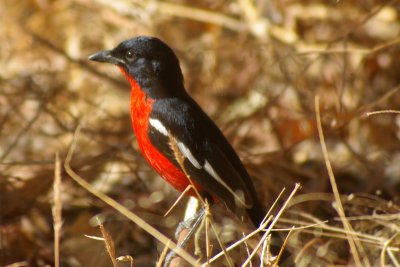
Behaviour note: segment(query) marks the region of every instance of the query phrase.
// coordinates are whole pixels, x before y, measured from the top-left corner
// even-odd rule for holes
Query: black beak
[[[111,55],[111,50],[104,50],[91,55],[90,55],[88,59],[92,61],[103,62],[110,63],[114,64],[119,65],[124,63],[124,61],[118,58]]]

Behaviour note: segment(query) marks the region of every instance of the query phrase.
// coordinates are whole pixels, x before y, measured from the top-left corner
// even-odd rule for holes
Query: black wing
[[[174,138],[181,153],[184,157],[185,168],[193,180],[202,186],[203,190],[211,195],[216,195],[226,203],[232,210],[236,207],[250,209],[257,200],[254,187],[248,175],[239,158],[231,146],[218,128],[193,100],[189,99],[184,102],[181,99],[173,98],[167,99],[159,99],[153,105],[153,109],[150,115],[149,137],[152,143],[156,148],[170,159],[177,167],[181,169],[170,146],[169,139],[171,135]]]

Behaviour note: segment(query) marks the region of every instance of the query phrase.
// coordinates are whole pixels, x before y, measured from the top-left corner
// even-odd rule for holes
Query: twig
[[[337,206],[337,210],[340,217],[342,221],[343,225],[346,230],[346,233],[352,254],[354,258],[356,266],[362,266],[355,242],[356,237],[351,233],[353,232],[352,228],[350,224],[347,220],[345,215],[343,206],[340,197],[335,178],[333,172],[332,167],[330,163],[324,137],[323,132],[320,114],[319,103],[319,96],[315,96],[315,105],[317,121],[317,125],[320,142],[328,174],[333,192]],[[370,266],[369,262],[367,266]]]
[[[400,263],[397,259],[395,255],[393,254],[392,250],[388,250],[387,252],[393,263],[395,267],[400,267]]]
[[[367,111],[366,116],[370,117],[369,116],[381,114],[400,114],[400,111],[398,110],[382,110],[378,111],[368,112]]]
[[[260,267],[262,267],[266,264],[264,264],[264,260],[267,256],[268,261],[270,257],[269,244],[271,240],[271,235],[269,235],[265,241],[264,240],[263,244],[260,257]],[[247,244],[246,246],[246,250],[248,250],[247,248]],[[249,253],[248,254],[249,256]]]
[[[168,253],[169,247],[167,246],[165,246],[161,254],[159,259],[156,264],[156,267],[161,267],[164,261],[166,256],[167,256],[167,251]]]
[[[116,258],[117,261],[122,262],[130,262],[130,267],[134,267],[134,262],[133,257],[129,255],[124,255],[126,256],[120,256]]]
[[[277,266],[278,263],[283,253],[285,247],[291,235],[295,228],[293,226],[288,233],[283,243],[279,253],[275,261],[274,266],[274,267]]]
[[[258,228],[252,232],[234,243],[234,244],[231,245],[225,250],[230,251],[235,248],[239,245],[243,243],[250,238],[262,231],[262,228]],[[225,252],[221,251],[208,261],[211,263],[215,261],[221,257],[224,253]],[[267,219],[263,225],[267,225],[271,220],[271,217]],[[203,267],[205,266],[203,263]]]
[[[258,244],[257,244],[252,253],[246,260],[242,265],[242,267],[245,267],[250,262],[252,258],[256,253],[263,243],[266,238],[281,216],[288,205],[291,199],[295,194],[300,187],[300,184],[298,183],[297,182],[294,188],[282,207],[281,208],[276,216],[269,226],[267,230]]]
[[[56,152],[55,161],[54,181],[53,188],[53,205],[52,212],[53,218],[54,240],[54,261],[55,267],[60,267],[60,253],[59,249],[60,239],[60,232],[62,225],[62,209],[61,186],[61,166],[59,156]]]
[[[192,187],[192,185],[187,186],[186,188],[179,196],[176,200],[167,211],[164,215],[164,217],[168,216],[169,214],[179,202],[186,194],[188,190],[189,191]]]
[[[103,239],[106,249],[114,267],[118,267],[118,263],[116,257],[115,246],[113,241],[111,237],[107,231],[106,230],[104,226],[101,222],[98,217],[96,217]]]
[[[148,233],[165,245],[176,252],[180,256],[184,259],[191,264],[195,266],[200,266],[192,256],[169,239],[164,235],[141,218],[113,199],[109,197],[92,186],[73,171],[70,165],[71,160],[75,149],[78,135],[80,131],[80,127],[78,127],[75,132],[73,141],[67,155],[66,159],[64,163],[64,167],[66,171],[74,181],[107,204],[115,209],[123,215],[139,226]]]
[[[169,140],[169,144],[174,154],[174,156],[176,159],[181,168],[191,185],[193,189],[193,190],[200,201],[202,202],[203,206],[205,206],[205,203],[203,198],[197,189],[195,185],[187,171],[184,165],[184,157],[178,148],[176,139],[170,133],[168,134]]]
[[[205,224],[206,242],[206,262],[207,266],[210,266],[210,264],[209,260],[211,256],[211,247],[209,233],[210,222],[208,216],[206,218]],[[209,209],[209,205],[207,205],[207,209],[208,209]],[[208,212],[206,209],[206,213],[208,213]]]
[[[211,223],[211,227],[221,248],[229,266],[233,267],[234,265],[231,259],[225,246],[221,240],[218,235],[218,233],[215,227],[215,225],[212,218],[211,213],[205,215],[208,216]]]
[[[364,111],[368,110],[387,100],[394,95],[400,90],[400,85],[396,85],[396,86],[387,91],[386,93],[378,98],[374,101],[364,106],[363,106],[357,110],[357,113],[361,114],[365,112]]]
[[[235,248],[260,232],[268,225],[271,220],[271,218],[269,215],[285,190],[285,187],[276,198],[274,202],[261,223],[261,225],[256,229],[252,232],[234,243],[227,248],[227,252]],[[224,254],[224,251],[221,251],[210,259],[209,262],[210,263],[214,262]],[[203,267],[205,266],[203,263]]]
[[[250,252],[249,247],[246,241],[244,241],[244,243],[246,250],[247,256],[250,257],[251,256]],[[252,267],[252,263],[250,260],[250,267]],[[265,238],[265,241],[267,241],[268,237],[266,240]],[[264,244],[267,242],[263,242]],[[271,236],[267,236],[269,237]]]
[[[389,240],[385,242],[381,252],[380,261],[381,259],[381,266],[383,267],[387,266],[385,264],[385,256],[387,251],[388,253],[388,248],[390,244],[396,237],[400,235],[400,233],[396,233],[396,234],[392,236]]]

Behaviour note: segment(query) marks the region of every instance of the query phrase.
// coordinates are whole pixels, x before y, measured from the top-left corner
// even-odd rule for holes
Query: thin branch
[[[60,232],[62,225],[62,209],[61,186],[61,165],[58,153],[56,153],[55,160],[54,180],[53,189],[53,206],[52,211],[53,219],[54,241],[54,259],[55,267],[60,267],[60,252],[59,248],[60,244]]]
[[[320,114],[319,103],[319,98],[317,95],[315,98],[315,105],[317,121],[318,134],[319,134],[321,146],[328,174],[335,199],[337,206],[337,210],[340,217],[342,221],[343,225],[346,230],[346,233],[352,254],[354,258],[356,266],[362,266],[358,252],[355,242],[356,236],[354,236],[352,232],[353,232],[352,228],[350,224],[347,220],[345,215],[343,206],[340,198],[340,194],[338,190],[332,167],[330,163],[328,153],[325,142],[322,126]],[[370,266],[369,262],[367,266]]]
[[[67,155],[66,159],[64,163],[64,167],[66,171],[74,181],[84,188],[92,194],[113,208],[139,226],[145,231],[151,235],[162,243],[169,248],[173,250],[180,256],[188,262],[194,266],[201,266],[197,262],[192,256],[169,239],[164,235],[141,218],[113,199],[109,197],[103,193],[92,186],[82,178],[73,171],[70,165],[75,149],[80,130],[80,127],[78,127],[75,132],[73,141]]]

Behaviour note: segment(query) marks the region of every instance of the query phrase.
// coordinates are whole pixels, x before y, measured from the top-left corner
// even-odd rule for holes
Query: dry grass
[[[119,266],[155,266],[165,246],[174,248],[173,233],[185,210],[186,196],[179,200],[168,216],[162,216],[180,196],[151,171],[140,154],[130,124],[128,96],[128,85],[112,66],[89,63],[86,56],[99,50],[112,47],[122,40],[141,34],[157,35],[171,45],[180,57],[188,91],[223,130],[245,163],[264,202],[271,206],[277,200],[266,219],[274,222],[263,237],[236,219],[222,205],[211,208],[212,219],[205,223],[194,248],[204,255],[201,262],[213,266],[228,266],[226,256],[235,265],[259,266],[276,263],[268,251],[268,233],[282,232],[289,237],[285,246],[295,254],[298,266],[400,266],[400,205],[399,79],[400,39],[400,1],[341,1],[337,2],[295,1],[225,1],[53,0],[33,0],[23,1],[3,0],[0,5],[1,24],[0,33],[0,178],[0,266],[112,266],[104,244],[86,236],[101,236],[96,218],[100,219],[106,244],[113,244],[112,262]],[[196,264],[196,255],[182,251],[186,261]],[[294,196],[289,194],[298,182],[302,186]],[[73,159],[67,156],[72,144],[76,145]],[[75,140],[73,135],[80,124],[82,133]],[[221,253],[218,237],[228,253]],[[56,152],[60,158],[54,162]]]

